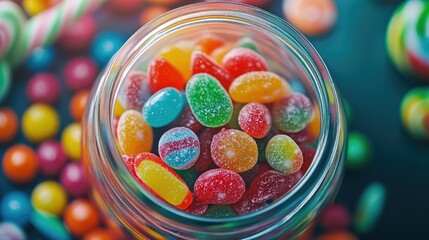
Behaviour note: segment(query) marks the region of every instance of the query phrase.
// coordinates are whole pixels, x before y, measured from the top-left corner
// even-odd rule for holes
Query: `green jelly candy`
[[[68,231],[65,227],[61,220],[56,217],[33,210],[31,217],[31,222],[34,227],[47,238],[49,239],[58,240],[67,240],[71,239],[70,233]]]
[[[10,87],[11,79],[11,74],[9,65],[5,62],[4,61],[0,61],[0,103],[4,99],[9,91]]]
[[[209,217],[219,218],[224,217],[232,217],[236,215],[232,207],[228,205],[214,205],[208,209],[204,215],[204,216]]]
[[[351,132],[348,136],[348,144],[346,162],[346,168],[353,170],[359,169],[365,166],[368,162],[371,157],[372,153],[372,148],[370,143],[367,137],[357,132]]]
[[[219,127],[228,123],[231,118],[233,110],[232,102],[228,94],[217,79],[208,74],[202,73],[200,74],[194,74],[188,82],[186,88],[186,95],[190,107],[197,120],[203,125],[209,127]]]
[[[175,170],[179,175],[185,182],[191,191],[193,191],[196,180],[199,176],[200,175],[193,167],[185,170]]]
[[[239,39],[237,43],[237,47],[247,48],[252,50],[256,52],[259,52],[259,49],[257,45],[253,39],[249,37],[246,36]]]
[[[357,208],[355,213],[354,220],[353,224],[356,231],[361,234],[369,232],[373,228],[380,216],[382,212],[385,202],[386,191],[384,185],[378,182],[375,182],[366,187],[366,188],[363,192],[358,202]]]

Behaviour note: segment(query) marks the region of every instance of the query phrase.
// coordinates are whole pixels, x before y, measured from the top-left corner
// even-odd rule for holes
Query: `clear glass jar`
[[[92,93],[92,97],[83,124],[83,144],[84,160],[92,187],[92,196],[106,218],[109,225],[113,226],[127,238],[153,238],[204,239],[254,239],[279,237],[288,239],[298,236],[314,219],[328,202],[335,196],[341,180],[345,150],[345,125],[342,105],[331,78],[321,58],[307,40],[296,30],[280,18],[262,10],[242,5],[223,3],[205,3],[186,6],[170,12],[144,26],[132,36],[110,62],[102,74]],[[143,190],[133,178],[123,163],[113,133],[113,111],[121,83],[130,71],[144,67],[146,62],[163,46],[200,35],[205,32],[216,33],[227,39],[246,35],[254,39],[260,47],[261,54],[266,58],[271,70],[281,75],[292,84],[299,84],[314,104],[321,117],[319,138],[316,143],[317,153],[310,168],[298,184],[285,196],[262,209],[246,215],[226,218],[210,218],[190,215],[161,202]]]

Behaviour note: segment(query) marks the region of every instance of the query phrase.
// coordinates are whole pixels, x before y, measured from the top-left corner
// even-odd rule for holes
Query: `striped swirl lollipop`
[[[2,59],[8,55],[10,55],[10,51],[16,44],[22,28],[25,22],[25,18],[24,14],[20,8],[17,4],[11,1],[0,1],[0,59]]]

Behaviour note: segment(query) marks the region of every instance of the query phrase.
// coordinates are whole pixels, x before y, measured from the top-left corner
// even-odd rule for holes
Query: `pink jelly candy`
[[[208,204],[202,201],[194,194],[193,195],[193,200],[191,204],[188,208],[183,211],[185,211],[193,215],[202,215],[206,212],[208,208]]]
[[[236,173],[232,171],[225,169],[218,168],[209,170],[200,175],[196,181],[194,186],[194,190],[197,197],[203,201],[209,204],[231,204],[236,202],[243,196],[245,189],[245,184],[242,178]]]
[[[246,48],[234,48],[223,57],[222,62],[224,68],[232,77],[234,79],[241,75],[245,73],[256,71],[267,71],[268,69],[267,64],[264,58],[256,52],[250,49]]]
[[[127,109],[141,110],[145,101],[150,98],[151,92],[149,88],[149,84],[148,79],[145,73],[136,71],[127,75],[125,79],[124,85],[122,86],[119,98],[120,103]]]
[[[283,194],[290,190],[297,182],[295,174],[290,175],[286,175],[278,172],[274,170],[270,170],[256,177],[252,182],[249,189],[249,197],[253,203],[261,203],[272,199],[281,194]]]
[[[192,75],[199,73],[205,73],[209,74],[218,80],[227,91],[233,79],[231,75],[224,69],[220,66],[213,60],[207,55],[199,51],[194,51],[192,55],[191,61]]]
[[[273,125],[278,129],[285,132],[294,133],[298,132],[304,129],[310,121],[313,115],[313,106],[309,98],[304,95],[300,93],[292,93],[274,103],[272,109]]]
[[[249,197],[248,191],[246,191],[243,195],[241,199],[237,202],[232,205],[233,208],[235,212],[239,215],[243,215],[248,213],[253,212],[267,205],[265,202],[257,203],[253,203]]]
[[[255,138],[261,138],[265,137],[268,133],[271,127],[271,116],[269,110],[265,105],[258,103],[253,102],[247,104],[240,110],[238,118],[238,123],[242,130],[251,136]]]

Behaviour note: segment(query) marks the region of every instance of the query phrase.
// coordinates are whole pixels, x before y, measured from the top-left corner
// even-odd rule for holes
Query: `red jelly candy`
[[[196,118],[189,106],[185,106],[182,111],[182,112],[180,116],[173,124],[173,126],[181,127],[185,127],[190,129],[191,130],[195,133],[199,133],[200,131],[203,127],[201,124]]]
[[[148,68],[149,86],[153,94],[157,91],[167,87],[172,87],[181,90],[184,88],[186,82],[184,78],[179,71],[170,64],[166,59],[160,57],[152,60],[150,63]]]
[[[192,75],[199,73],[205,73],[209,74],[218,80],[227,91],[233,80],[232,76],[224,69],[208,56],[205,54],[199,51],[194,51],[192,55],[191,62]]]
[[[134,161],[135,161],[134,157],[127,155],[122,155],[122,159],[127,168],[134,177],[138,180],[139,180],[139,179],[136,174],[134,166]]]
[[[196,196],[204,202],[211,204],[231,204],[236,202],[243,196],[245,189],[245,184],[242,178],[236,173],[232,171],[225,169],[217,168],[219,169],[212,169],[205,172],[199,176],[195,183],[194,189]]]
[[[302,172],[302,174],[305,174],[309,168],[311,164],[312,163],[316,153],[316,150],[312,147],[306,145],[300,144],[299,146],[302,152],[303,156],[303,163],[299,171],[300,172]]]
[[[274,170],[265,162],[258,162],[254,167],[247,171],[239,174],[242,177],[246,184],[246,186],[250,186],[251,183],[255,177],[267,171],[272,170]]]
[[[262,138],[266,136],[271,128],[271,116],[269,110],[265,105],[258,103],[249,103],[244,106],[240,111],[238,118],[238,122],[241,129],[249,135],[255,138]]]
[[[206,212],[208,208],[208,204],[202,201],[194,194],[193,195],[193,200],[191,204],[188,208],[183,211],[185,211],[191,214],[196,215],[202,215]]]
[[[245,73],[256,71],[267,71],[268,69],[267,64],[264,58],[253,50],[246,48],[234,48],[224,56],[222,62],[224,69],[230,73],[234,79],[241,75]]]
[[[274,170],[270,170],[256,177],[252,182],[249,189],[249,197],[253,203],[261,203],[273,199],[277,196],[285,193],[291,189],[297,182],[295,174],[290,175],[286,175],[278,172]]]
[[[233,208],[235,212],[239,215],[243,215],[248,213],[253,212],[267,205],[265,202],[259,203],[253,203],[249,197],[248,191],[246,191],[243,195],[241,199],[237,202],[232,205]]]
[[[207,128],[198,136],[200,143],[200,154],[198,159],[195,163],[194,166],[195,170],[201,173],[209,169],[213,166],[215,166],[215,165],[211,156],[211,146],[212,140],[214,135],[218,133],[220,129],[216,128]]]
[[[303,142],[309,143],[313,142],[314,138],[310,132],[309,131],[308,127],[307,127],[302,130],[298,132],[294,133],[289,133],[287,132],[283,133],[287,135],[290,137],[297,143],[305,143]]]

